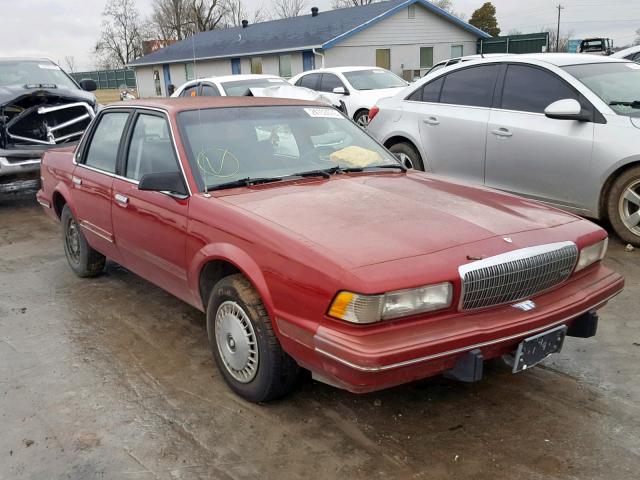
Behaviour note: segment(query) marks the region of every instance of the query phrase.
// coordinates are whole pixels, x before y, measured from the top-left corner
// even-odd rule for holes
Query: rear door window
[[[426,102],[435,103],[439,102],[440,95],[443,83],[444,83],[444,77],[440,77],[440,78],[428,83],[421,88],[412,93],[408,98],[408,100],[416,101],[421,102]]]
[[[505,78],[502,96],[501,108],[509,110],[543,113],[547,106],[558,100],[569,98],[579,100],[578,93],[554,73],[538,68],[525,65],[512,65],[508,66]]]
[[[125,125],[130,113],[122,112],[114,112],[112,113],[104,113],[99,120],[99,122],[94,131],[84,161],[85,165],[107,172],[112,173],[116,173],[116,164],[120,143]]]
[[[492,104],[497,71],[498,69],[496,65],[484,65],[457,70],[445,76],[444,83],[441,93],[440,103],[467,106],[485,107],[489,108]]]
[[[319,82],[322,75],[318,73],[314,73],[310,74],[304,76],[297,81],[296,85],[312,89],[313,90],[317,90],[319,86]]]
[[[199,85],[198,84],[194,84],[187,87],[181,92],[180,96],[183,97],[193,97],[197,96],[197,90]]]

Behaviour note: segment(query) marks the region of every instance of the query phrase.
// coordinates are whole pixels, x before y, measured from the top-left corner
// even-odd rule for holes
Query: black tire
[[[606,209],[609,220],[615,232],[625,243],[629,243],[637,247],[640,246],[640,224],[633,230],[628,227],[623,219],[626,213],[634,213],[638,211],[638,206],[630,202],[625,202],[623,197],[628,188],[632,187],[637,194],[640,194],[640,165],[627,170],[617,177],[613,182],[606,198]]]
[[[413,165],[414,169],[424,171],[424,165],[420,155],[413,145],[407,142],[399,142],[389,147],[389,151],[402,161],[401,155],[406,155],[411,161]]]
[[[282,349],[260,296],[247,279],[241,274],[235,274],[224,278],[215,285],[210,295],[207,307],[207,329],[209,342],[215,362],[225,381],[233,391],[250,402],[264,402],[280,398],[293,390],[299,375],[300,368],[292,358]],[[232,374],[233,367],[226,364],[220,348],[230,348],[229,344],[222,341],[220,347],[217,338],[225,338],[222,325],[215,321],[220,308],[229,308],[233,305],[239,307],[248,318],[252,331],[246,337],[253,338],[254,332],[257,348],[257,366],[242,382]],[[228,341],[233,341],[234,354],[236,343],[232,335],[227,334]],[[242,370],[235,370],[235,376],[239,375]],[[250,332],[245,326],[243,333]]]
[[[369,117],[369,110],[365,109],[361,110],[359,110],[354,117],[354,121],[362,128],[366,128],[368,126],[369,120],[368,115]]]
[[[67,205],[64,205],[61,215],[61,221],[63,233],[63,240],[65,255],[68,261],[69,265],[76,275],[83,278],[96,276],[104,271],[106,260],[105,256],[92,248],[88,243],[71,211]]]

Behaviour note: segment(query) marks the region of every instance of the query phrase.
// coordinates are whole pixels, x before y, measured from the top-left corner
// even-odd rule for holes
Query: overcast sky
[[[99,34],[101,15],[106,0],[0,0],[3,21],[0,30],[0,56],[46,56],[64,65],[64,56],[73,56],[81,71],[94,68],[91,52]],[[634,39],[636,30],[640,28],[640,0],[492,0],[496,7],[499,25],[505,34],[514,29],[527,33],[557,25],[557,3],[563,3],[561,30],[573,32],[572,38],[583,38],[587,36],[601,36],[613,38],[615,45],[626,45]],[[482,4],[485,0],[454,0],[455,9],[468,19],[473,11]],[[151,8],[152,0],[136,0],[141,14],[148,15]],[[313,4],[322,10],[329,8],[330,0],[307,0],[309,9]],[[261,4],[268,5],[269,0],[244,0],[251,9]]]

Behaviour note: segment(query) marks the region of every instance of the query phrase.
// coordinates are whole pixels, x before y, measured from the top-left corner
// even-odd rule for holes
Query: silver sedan
[[[464,181],[504,190],[552,204],[586,217],[608,218],[615,231],[625,241],[640,246],[640,64],[602,56],[567,54],[533,54],[484,59],[463,63],[434,72],[391,98],[380,100],[370,114],[369,132],[401,159],[409,159],[415,167]]]

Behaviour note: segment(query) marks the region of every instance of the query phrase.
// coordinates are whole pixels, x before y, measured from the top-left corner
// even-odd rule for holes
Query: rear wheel
[[[412,164],[414,169],[424,171],[424,166],[420,155],[417,151],[414,146],[407,142],[400,142],[389,147],[389,151],[395,155],[404,165],[406,160],[410,160]]]
[[[93,249],[88,243],[81,230],[79,225],[68,206],[64,205],[61,215],[61,221],[63,229],[63,239],[65,254],[69,264],[74,273],[80,277],[89,277],[96,276],[104,270],[106,260],[105,256]]]
[[[300,370],[297,364],[281,347],[259,294],[242,274],[234,274],[219,281],[212,290],[207,307],[207,329],[210,346],[215,361],[226,382],[234,392],[251,402],[260,402],[272,400],[285,395],[293,389]]]
[[[369,110],[361,110],[356,113],[354,120],[361,128],[365,128],[368,126],[369,122]]]
[[[613,183],[607,197],[607,212],[609,220],[617,235],[624,241],[632,244],[636,246],[640,246],[640,167],[634,167],[621,174]]]

